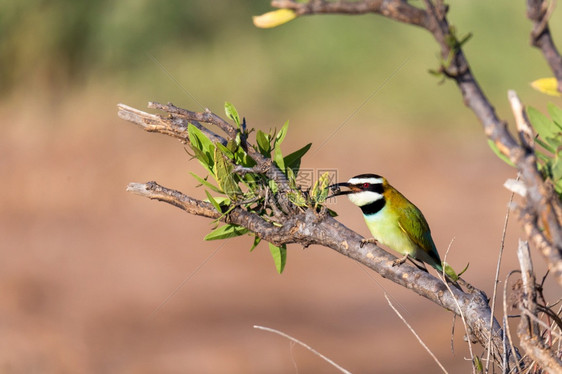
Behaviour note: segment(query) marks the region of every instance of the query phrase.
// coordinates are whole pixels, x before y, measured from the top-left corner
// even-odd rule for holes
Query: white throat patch
[[[358,206],[363,206],[374,202],[383,198],[383,195],[372,191],[360,191],[362,192],[352,193],[347,195],[350,201],[354,204]],[[351,183],[360,183],[358,182],[348,182]],[[364,183],[371,183],[369,182],[361,182]]]

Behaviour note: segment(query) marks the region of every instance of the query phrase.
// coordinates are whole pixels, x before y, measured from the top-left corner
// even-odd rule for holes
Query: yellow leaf
[[[292,10],[288,9],[279,9],[274,11],[268,12],[259,16],[253,16],[253,22],[256,27],[263,28],[273,28],[288,22],[296,18],[297,17],[296,13]]]
[[[553,96],[562,96],[562,94],[558,90],[558,83],[555,77],[545,78],[538,79],[532,82],[531,81],[531,86],[536,90],[542,93]]]

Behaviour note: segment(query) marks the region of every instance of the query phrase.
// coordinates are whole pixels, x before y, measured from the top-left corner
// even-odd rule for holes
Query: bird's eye
[[[364,188],[369,188],[370,184],[368,183],[363,183],[362,186]]]

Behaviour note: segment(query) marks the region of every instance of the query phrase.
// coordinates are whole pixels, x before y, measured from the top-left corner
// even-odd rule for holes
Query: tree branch
[[[548,22],[553,6],[550,9],[547,2],[543,0],[527,0],[527,16],[533,23],[533,28],[530,34],[531,41],[531,45],[541,50],[545,59],[549,65],[558,83],[558,91],[562,93],[562,58],[557,49],[552,38],[549,27]]]
[[[165,118],[161,116],[147,113],[123,104],[118,104],[118,116],[123,119],[136,124],[148,132],[155,132],[167,135],[178,139],[184,144],[188,142],[188,134],[187,130],[188,122],[187,118],[175,117],[171,114]],[[193,119],[190,123],[194,125],[204,133],[211,141],[220,143],[224,145],[227,143],[225,139],[200,124],[197,120]],[[175,109],[180,109],[175,107],[171,103],[166,106],[156,103],[150,102],[147,107],[161,109],[170,109],[170,113],[174,113]]]
[[[167,117],[146,113],[123,104],[118,104],[118,116],[123,119],[134,123],[138,125],[146,131],[159,133],[177,138],[185,144],[188,142],[188,122],[194,125],[200,130],[213,142],[219,142],[225,146],[228,140],[210,130],[201,124],[201,122],[217,126],[225,133],[229,139],[234,139],[239,130],[217,115],[207,109],[203,112],[195,112],[174,106],[171,102],[166,105],[155,102],[149,102],[148,107],[154,109],[158,109],[168,113]],[[246,150],[251,158],[255,161],[264,174],[275,181],[281,191],[287,191],[290,189],[286,177],[279,168],[274,165],[271,160],[266,158],[258,152],[252,147],[246,147]],[[287,201],[281,201],[284,206],[288,205]]]
[[[532,149],[519,144],[509,131],[506,122],[500,119],[478,83],[462,50],[462,45],[450,26],[446,15],[448,8],[440,1],[425,0],[426,9],[415,8],[401,0],[375,1],[366,0],[357,2],[343,1],[331,2],[312,0],[302,4],[291,0],[272,0],[272,7],[292,9],[299,15],[323,14],[327,13],[356,14],[375,13],[402,22],[422,27],[430,32],[440,47],[443,60],[449,63],[441,65],[440,70],[445,76],[455,81],[459,88],[465,104],[472,110],[482,124],[485,133],[501,152],[509,158],[518,169],[521,179],[527,190],[525,210],[531,214],[524,217],[535,218],[530,222],[521,221],[523,226],[533,225],[537,230],[526,230],[530,233],[545,230],[549,246],[541,247],[548,250],[545,258],[549,267],[553,272],[558,284],[562,286],[562,229],[560,220],[556,213],[562,210],[562,205],[550,186],[546,183],[538,169],[535,155]],[[546,21],[547,17],[545,10],[537,12],[537,6],[544,7],[542,0],[528,0],[528,14],[541,23],[541,31],[537,36],[550,52],[555,51],[554,45],[551,49],[546,41],[551,40]],[[528,237],[532,243],[541,242],[540,238]],[[561,63],[556,58],[550,61]]]
[[[340,223],[326,213],[320,213],[312,209],[290,209],[289,213],[280,218],[281,226],[274,224],[247,210],[242,206],[236,206],[227,215],[217,211],[212,204],[189,197],[178,191],[161,186],[154,182],[144,184],[134,183],[129,184],[128,191],[153,199],[165,202],[180,208],[188,213],[214,219],[246,228],[259,237],[276,245],[291,244],[298,244],[305,247],[315,244],[325,246],[353,259],[375,271],[384,277],[402,286],[410,289],[417,294],[456,314],[463,314],[469,328],[470,339],[475,339],[485,346],[491,338],[495,358],[500,361],[503,350],[503,333],[499,325],[492,315],[486,295],[482,291],[470,287],[466,293],[452,286],[449,291],[443,281],[422,270],[407,264],[392,266],[397,258],[373,244],[361,246],[361,236]],[[159,117],[119,104],[119,116],[136,124],[148,122],[150,124],[142,127],[148,131],[163,133],[174,137],[179,137],[173,130],[174,116]],[[151,125],[154,121],[158,126]],[[493,320],[492,327],[489,320]]]
[[[525,152],[526,156],[520,163],[520,172],[525,171],[527,178],[525,188],[526,207],[520,211],[519,219],[528,238],[540,252],[560,285],[562,285],[562,235],[556,210],[560,208],[560,201],[552,187],[543,180],[536,167],[537,163],[534,151],[534,136],[531,125],[528,121],[522,104],[514,91],[508,91],[508,98],[512,109],[522,145],[519,147]],[[544,233],[541,227],[545,228]]]
[[[521,315],[518,333],[521,345],[527,354],[534,360],[538,362],[540,366],[549,372],[556,373],[562,372],[562,362],[552,350],[546,346],[541,336],[537,315],[538,311],[535,281],[535,277],[528,244],[524,241],[520,241],[517,253],[521,269],[523,289],[523,293],[520,300],[518,300]]]
[[[217,212],[211,204],[185,195],[178,191],[164,187],[153,181],[145,184],[134,183],[128,184],[127,191],[176,206],[190,214],[197,215],[245,227],[263,239],[277,245],[288,244],[299,244],[305,246],[316,244],[328,247],[367,266],[385,278],[403,286],[453,312],[459,314],[455,301],[455,297],[467,317],[472,332],[476,337],[487,338],[487,334],[490,312],[485,294],[473,288],[468,294],[454,287],[449,292],[444,283],[430,274],[406,263],[400,266],[393,266],[396,257],[372,244],[361,245],[362,236],[349,229],[328,215],[320,215],[310,209],[295,215],[286,217],[282,227],[272,224],[240,207],[235,208],[227,215]],[[496,321],[493,328],[498,333],[499,326]]]
[[[357,15],[371,13],[379,14],[397,21],[424,27],[427,22],[427,15],[425,11],[410,5],[407,2],[398,0],[382,0],[350,1],[340,1],[332,2],[315,0],[304,3],[291,0],[273,0],[271,4],[274,7],[294,10],[298,16],[320,14],[338,14]]]

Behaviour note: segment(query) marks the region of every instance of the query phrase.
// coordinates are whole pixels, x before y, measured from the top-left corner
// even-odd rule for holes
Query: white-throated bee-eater
[[[347,182],[339,183],[329,186],[334,193],[329,197],[347,195],[350,201],[361,208],[366,223],[374,239],[363,239],[362,245],[366,242],[378,242],[390,248],[403,255],[403,257],[395,261],[395,265],[403,263],[408,257],[428,264],[442,274],[443,269],[441,260],[431,235],[429,226],[421,211],[403,195],[388,183],[385,178],[375,174],[361,174],[352,178]],[[345,187],[349,190],[342,191],[340,187]]]

